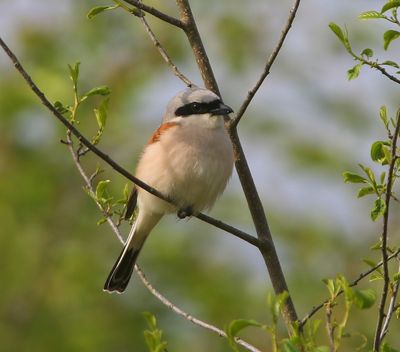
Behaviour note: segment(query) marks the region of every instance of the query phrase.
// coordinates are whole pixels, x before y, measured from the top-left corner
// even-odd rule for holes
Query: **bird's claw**
[[[185,219],[183,218],[189,217],[193,215],[193,210],[191,206],[187,206],[189,207],[185,207],[178,210],[177,215],[180,219]]]

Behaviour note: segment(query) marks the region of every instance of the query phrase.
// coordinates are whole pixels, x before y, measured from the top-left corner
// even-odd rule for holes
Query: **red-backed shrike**
[[[178,206],[174,206],[162,200],[140,188],[137,189],[137,202],[138,210],[136,219],[125,245],[121,253],[109,275],[104,286],[105,291],[122,293],[126,288],[132,274],[136,260],[148,235],[164,214],[171,213],[182,210],[180,217],[196,213],[211,208],[217,198],[224,190],[232,172],[234,160],[233,148],[228,134],[224,126],[224,118],[233,111],[229,106],[225,105],[217,95],[208,90],[196,87],[185,90],[177,94],[168,104],[161,125],[153,134],[145,147],[137,166],[136,177],[175,201]]]

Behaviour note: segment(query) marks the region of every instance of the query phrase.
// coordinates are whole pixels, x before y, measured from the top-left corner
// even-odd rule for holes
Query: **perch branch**
[[[286,282],[274,245],[263,207],[256,188],[235,128],[230,128],[230,136],[235,150],[236,158],[235,166],[239,176],[242,187],[244,191],[256,230],[260,245],[259,249],[262,255],[267,267],[275,293],[289,292]],[[193,52],[205,85],[209,89],[220,95],[217,83],[195,22],[188,0],[175,0],[179,9],[181,22],[184,24],[184,29]],[[283,309],[283,314],[289,333],[292,332],[291,327],[293,323],[297,321],[297,314],[292,300],[290,294]],[[299,0],[295,1],[298,7]],[[293,15],[294,14],[290,14],[290,19]]]
[[[76,129],[49,101],[41,90],[37,86],[22,66],[15,54],[11,51],[4,41],[0,37],[0,45],[12,61],[15,67],[25,80],[33,92],[38,96],[41,101],[52,113],[58,120],[62,123],[77,137],[79,141],[109,165],[116,171],[134,183],[148,192],[174,205],[173,201],[134,176],[116,162],[106,154],[100,150],[95,146]],[[232,234],[257,247],[259,247],[259,243],[258,239],[219,220],[214,219],[204,214],[199,213],[194,215],[196,217],[208,223]]]

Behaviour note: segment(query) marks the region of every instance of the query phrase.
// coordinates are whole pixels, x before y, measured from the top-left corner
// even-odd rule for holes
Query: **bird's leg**
[[[193,208],[191,206],[187,206],[178,210],[177,215],[180,219],[183,219],[187,217],[191,217],[193,214]]]

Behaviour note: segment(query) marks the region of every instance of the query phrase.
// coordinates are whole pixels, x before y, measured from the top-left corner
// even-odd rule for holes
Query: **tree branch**
[[[165,50],[156,37],[145,18],[146,17],[140,17],[140,19],[144,26],[154,45],[157,49],[164,60],[172,70],[176,76],[180,79],[189,87],[193,86],[193,84],[178,68],[172,61],[171,59]]]
[[[227,338],[226,333],[222,330],[211,324],[205,322],[191,315],[180,308],[169,300],[163,295],[149,282],[141,268],[137,265],[135,265],[134,269],[137,274],[144,285],[152,295],[156,297],[160,302],[172,310],[178,315],[182,317],[196,325],[213,332],[219,335],[219,336]],[[86,186],[91,193],[96,194],[92,184],[91,178],[87,175],[80,162],[79,153],[74,150],[73,142],[71,138],[71,134],[69,130],[67,132],[67,142],[66,144],[70,152],[74,162],[80,174],[84,180]],[[110,215],[105,213],[101,204],[97,201],[95,201],[96,204],[105,217],[109,225],[114,233],[122,244],[125,242],[120,232],[118,227],[112,219]],[[262,352],[245,341],[237,337],[235,340],[237,344],[252,352]]]
[[[267,61],[264,70],[255,85],[248,93],[246,98],[242,104],[233,120],[231,122],[232,127],[236,127],[240,121],[248,106],[270,72],[270,70],[281,49],[289,31],[295,18],[298,8],[300,4],[300,0],[295,0],[295,1],[291,9],[285,26],[281,33],[281,35],[276,46]]]
[[[236,158],[235,165],[243,188],[256,230],[260,245],[259,249],[262,255],[267,267],[275,293],[279,294],[285,291],[289,292],[286,282],[274,245],[265,214],[263,207],[256,188],[249,168],[237,133],[236,128],[229,128],[230,135],[235,151]],[[217,83],[195,22],[188,0],[176,0],[180,13],[180,20],[184,25],[184,29],[187,36],[206,87],[211,90],[220,95]],[[283,314],[288,331],[290,334],[292,324],[297,321],[297,314],[292,300],[290,294],[283,309]],[[297,0],[295,9],[297,10],[299,0]],[[289,20],[291,25],[290,18],[294,18],[291,12]]]
[[[49,101],[41,90],[37,86],[22,66],[18,59],[5,43],[0,36],[0,45],[12,61],[17,70],[23,77],[33,92],[38,96],[41,101],[52,113],[59,121],[63,124],[77,137],[79,141],[109,165],[116,171],[134,183],[148,192],[172,204],[176,205],[172,199],[170,199],[152,187],[148,185],[134,176],[95,146],[76,129]],[[255,246],[259,247],[259,243],[256,238],[246,233],[220,221],[201,213],[193,215],[196,217],[236,236]]]
[[[183,23],[178,19],[162,12],[153,7],[143,4],[141,1],[137,0],[122,0],[129,4],[135,7],[156,17],[163,21],[168,23],[176,27],[183,29]]]
[[[381,261],[373,267],[368,270],[365,272],[360,274],[357,279],[355,279],[351,284],[350,282],[349,287],[353,287],[357,285],[360,281],[378,269],[383,265],[383,261]],[[312,308],[310,312],[300,321],[300,327],[302,328],[313,315],[317,313],[320,309],[324,307],[325,304],[329,302],[329,299],[326,299],[325,301],[318,305]],[[387,260],[389,261],[394,258],[400,254],[400,249],[398,249],[398,250],[388,257]],[[337,295],[337,297],[344,293],[345,292],[341,289]]]
[[[203,44],[194,19],[193,14],[191,10],[190,5],[188,0],[176,0],[177,5],[179,9],[180,16],[180,20],[183,25],[182,29],[184,30],[187,37],[193,53],[197,64],[200,69],[200,72],[206,88],[221,96],[211,65]]]
[[[381,336],[382,334],[382,327],[385,316],[385,308],[390,281],[388,263],[387,243],[388,237],[388,233],[389,213],[392,190],[394,179],[394,172],[396,160],[397,146],[397,141],[399,136],[400,126],[400,108],[397,112],[395,130],[392,137],[391,158],[387,180],[387,187],[385,197],[385,203],[386,207],[383,218],[382,246],[381,250],[382,254],[383,270],[384,283],[379,308],[378,318],[376,328],[374,342],[374,351],[379,352],[382,340]]]

